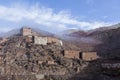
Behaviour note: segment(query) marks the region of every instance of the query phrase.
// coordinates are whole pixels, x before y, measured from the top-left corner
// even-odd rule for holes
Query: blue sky
[[[120,19],[120,0],[0,0],[0,32],[6,32],[12,29],[19,28],[23,26],[37,27],[43,30],[49,31],[52,32],[56,32],[68,29],[76,29],[88,30],[98,28],[102,26],[106,26],[111,25],[117,23],[119,23]]]

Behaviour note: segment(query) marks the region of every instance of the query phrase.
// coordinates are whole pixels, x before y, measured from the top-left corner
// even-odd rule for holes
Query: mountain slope
[[[1,33],[0,36],[1,37],[9,37],[15,35],[20,34],[20,29],[16,29],[9,31],[5,33]]]
[[[94,37],[94,38],[102,41],[102,43],[96,46],[96,50],[101,54],[105,54],[105,56],[110,57],[114,57],[112,56],[116,57],[119,57],[120,56],[119,52],[120,54],[120,36],[119,38],[120,34],[120,28],[116,28],[118,29],[112,29],[99,32],[95,32],[89,35],[89,36]]]
[[[19,35],[20,33],[21,28],[17,29],[14,29],[5,33],[0,33],[0,37],[10,37],[14,35]],[[46,31],[41,30],[38,28],[31,28],[32,30],[33,31],[42,36],[53,36],[55,35]]]
[[[120,53],[119,55],[120,51],[120,24],[118,24],[108,27],[103,28],[99,28],[99,31],[98,29],[91,32],[87,31],[89,32],[80,31],[74,32],[66,36],[71,36],[69,37],[74,38],[74,40],[70,42],[72,42],[79,46],[83,51],[97,51],[100,56],[105,57],[120,57]]]

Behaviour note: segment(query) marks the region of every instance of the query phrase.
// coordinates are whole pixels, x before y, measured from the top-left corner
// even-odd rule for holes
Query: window
[[[82,59],[82,52],[79,53],[79,58]]]

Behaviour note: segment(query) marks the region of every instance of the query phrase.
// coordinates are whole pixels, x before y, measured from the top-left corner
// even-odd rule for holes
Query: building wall
[[[26,42],[33,42],[33,36],[27,36],[25,39]]]
[[[22,28],[22,36],[28,36],[32,35],[32,30],[29,28]]]
[[[60,39],[56,40],[56,45],[61,45],[62,47],[63,43],[62,40],[58,40]]]
[[[42,37],[34,36],[34,44],[47,45],[47,37]]]
[[[82,59],[88,61],[94,60],[98,58],[97,53],[98,52],[83,52],[82,55]]]
[[[64,57],[67,58],[72,58],[79,59],[79,55],[80,55],[79,51],[69,50],[65,50],[64,53]]]
[[[55,42],[54,38],[50,37],[47,37],[47,43],[51,43]]]
[[[21,31],[22,36],[35,36],[35,41],[34,39],[35,44],[38,44],[47,45],[47,43],[50,44],[48,43],[53,43],[57,45],[61,45],[62,46],[63,45],[62,41],[56,38],[52,37],[38,37],[40,38],[36,37],[39,35],[37,33],[31,30],[31,28],[22,28]],[[27,42],[31,42],[30,39],[26,39]]]
[[[62,47],[63,43],[61,39],[59,42]]]
[[[54,60],[49,60],[51,61],[47,61],[47,64],[55,64]]]
[[[37,32],[33,31],[32,30],[32,35],[35,36],[39,36],[39,34]]]
[[[47,43],[55,43],[57,45],[63,45],[62,41],[56,38],[51,37],[47,37]]]
[[[53,60],[40,60],[39,59],[38,64],[48,63],[46,64],[52,65],[50,64],[55,64],[55,61]]]

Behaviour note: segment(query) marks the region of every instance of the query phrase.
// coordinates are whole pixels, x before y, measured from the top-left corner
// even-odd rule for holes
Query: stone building
[[[32,35],[32,31],[31,28],[22,28],[21,31],[22,36],[28,36]]]
[[[27,36],[25,39],[26,42],[31,43],[33,42],[33,36]]]
[[[41,35],[41,37],[37,34],[38,33],[31,30],[33,29],[29,28],[22,28],[21,31],[22,36],[27,36],[26,41],[27,42],[34,42],[34,44],[38,44],[43,45],[52,44],[61,45],[62,46],[63,45],[62,41],[56,38],[52,37],[49,37],[45,36],[47,37],[42,37]],[[33,37],[33,38],[32,39],[32,37]]]
[[[62,41],[56,38],[49,37],[45,37],[33,36],[33,40],[34,44],[44,45],[51,44],[61,45],[62,47]]]
[[[57,45],[61,45],[62,46],[63,45],[62,41],[56,38],[52,37],[47,37],[47,43],[49,44],[53,43]]]
[[[98,52],[82,52],[75,50],[64,50],[64,54],[63,54],[65,58],[69,58],[80,59],[87,61],[91,61],[97,59],[98,58],[97,53]]]
[[[38,64],[42,64],[45,63],[49,65],[53,65],[56,64],[54,60],[38,60]]]
[[[64,50],[64,54],[63,54],[65,58],[72,58],[79,59],[80,51],[72,50]]]
[[[97,53],[98,52],[83,52],[80,54],[80,58],[83,60],[89,61],[94,60],[98,58]]]
[[[42,37],[34,36],[34,44],[45,45],[47,45],[47,37]]]

